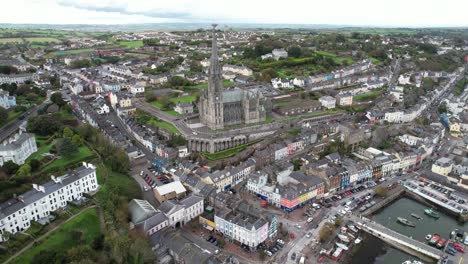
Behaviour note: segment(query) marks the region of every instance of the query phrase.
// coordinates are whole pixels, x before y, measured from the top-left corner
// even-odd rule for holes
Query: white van
[[[300,259],[299,264],[304,264],[305,262],[305,258],[303,255]]]

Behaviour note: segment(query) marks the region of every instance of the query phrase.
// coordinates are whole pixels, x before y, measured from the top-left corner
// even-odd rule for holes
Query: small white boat
[[[433,237],[431,236],[433,235],[430,234],[426,235],[425,239],[428,240],[429,240]]]
[[[335,243],[336,245],[344,250],[348,250],[349,249],[346,245],[339,243]]]
[[[354,242],[355,244],[359,244],[362,240],[359,236]]]
[[[342,241],[346,243],[349,243],[350,241],[348,237],[344,235],[340,234],[338,234],[338,238]]]

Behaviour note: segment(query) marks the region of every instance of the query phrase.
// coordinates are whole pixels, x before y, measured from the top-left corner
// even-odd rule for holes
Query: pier
[[[353,217],[355,221],[362,230],[383,240],[389,244],[406,252],[416,256],[425,260],[431,259],[439,261],[443,252],[440,250],[424,243],[413,239],[390,229],[384,226],[370,220],[370,219],[363,217]]]

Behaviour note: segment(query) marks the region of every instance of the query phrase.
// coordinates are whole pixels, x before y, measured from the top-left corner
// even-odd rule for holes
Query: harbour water
[[[400,233],[411,237],[415,239],[426,243],[425,237],[429,234],[438,234],[444,238],[448,238],[451,231],[456,228],[463,229],[463,224],[458,223],[456,219],[439,211],[440,218],[436,219],[424,214],[424,209],[428,209],[426,206],[411,199],[403,197],[383,209],[373,216],[373,220]],[[413,260],[417,258],[391,247],[374,237],[368,237],[362,244],[349,263],[354,264],[364,263],[375,264],[399,264],[408,259]],[[403,217],[415,223],[416,227],[405,226],[397,222],[397,217]],[[411,216],[411,212],[418,215],[423,218],[419,220]]]

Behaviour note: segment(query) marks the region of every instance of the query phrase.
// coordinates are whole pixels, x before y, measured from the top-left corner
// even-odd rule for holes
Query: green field
[[[189,86],[185,86],[184,89],[192,90],[195,89],[201,89],[206,88],[208,87],[208,83],[200,83],[200,84]],[[235,83],[231,81],[227,80],[224,80],[223,82],[223,86],[225,87],[229,87],[234,85]]]
[[[350,57],[346,57],[338,56],[338,55],[323,51],[316,51],[315,53],[319,54],[323,56],[330,57],[334,60],[335,63],[340,64],[344,61],[348,61],[348,64],[351,64],[355,61]]]
[[[94,49],[89,48],[87,49],[77,49],[73,50],[55,51],[51,52],[46,55],[46,57],[50,57],[66,55],[74,55],[84,53],[89,53],[94,51]]]
[[[52,43],[58,43],[56,44],[62,43],[59,39],[55,38],[47,37],[32,37],[28,38],[0,38],[0,43],[43,43],[47,42]]]
[[[125,47],[134,49],[139,48],[144,46],[143,41],[141,40],[137,40],[135,41],[119,41],[118,44]]]
[[[194,102],[196,99],[198,95],[198,93],[194,93],[189,95],[179,97],[175,97],[168,99],[175,104],[178,103],[187,103]]]
[[[94,153],[86,146],[83,146],[79,147],[79,152],[69,157],[62,157],[56,160],[49,164],[40,171],[44,173],[58,168],[66,168],[74,164],[90,159],[94,156]]]
[[[71,239],[73,232],[78,230],[83,232],[83,244],[90,245],[95,238],[101,234],[99,219],[96,211],[93,207],[82,212],[79,216],[64,224],[59,228],[53,232],[47,237],[38,243],[38,245],[29,249],[12,261],[12,263],[32,263],[33,257],[42,251],[66,251],[71,248],[76,246],[76,242]]]
[[[368,93],[360,94],[353,97],[353,101],[358,102],[362,102],[369,101],[373,100],[379,96],[384,92],[384,89],[380,89],[375,89]]]
[[[115,172],[112,171],[102,164],[97,165],[96,175],[101,188],[96,195],[97,198],[107,195],[110,188],[127,197],[137,198],[141,197],[141,190],[137,182],[130,176]]]
[[[148,120],[148,124],[165,129],[166,130],[175,134],[180,134],[176,127],[175,127],[171,124],[164,121],[157,121],[153,119],[149,121]]]

